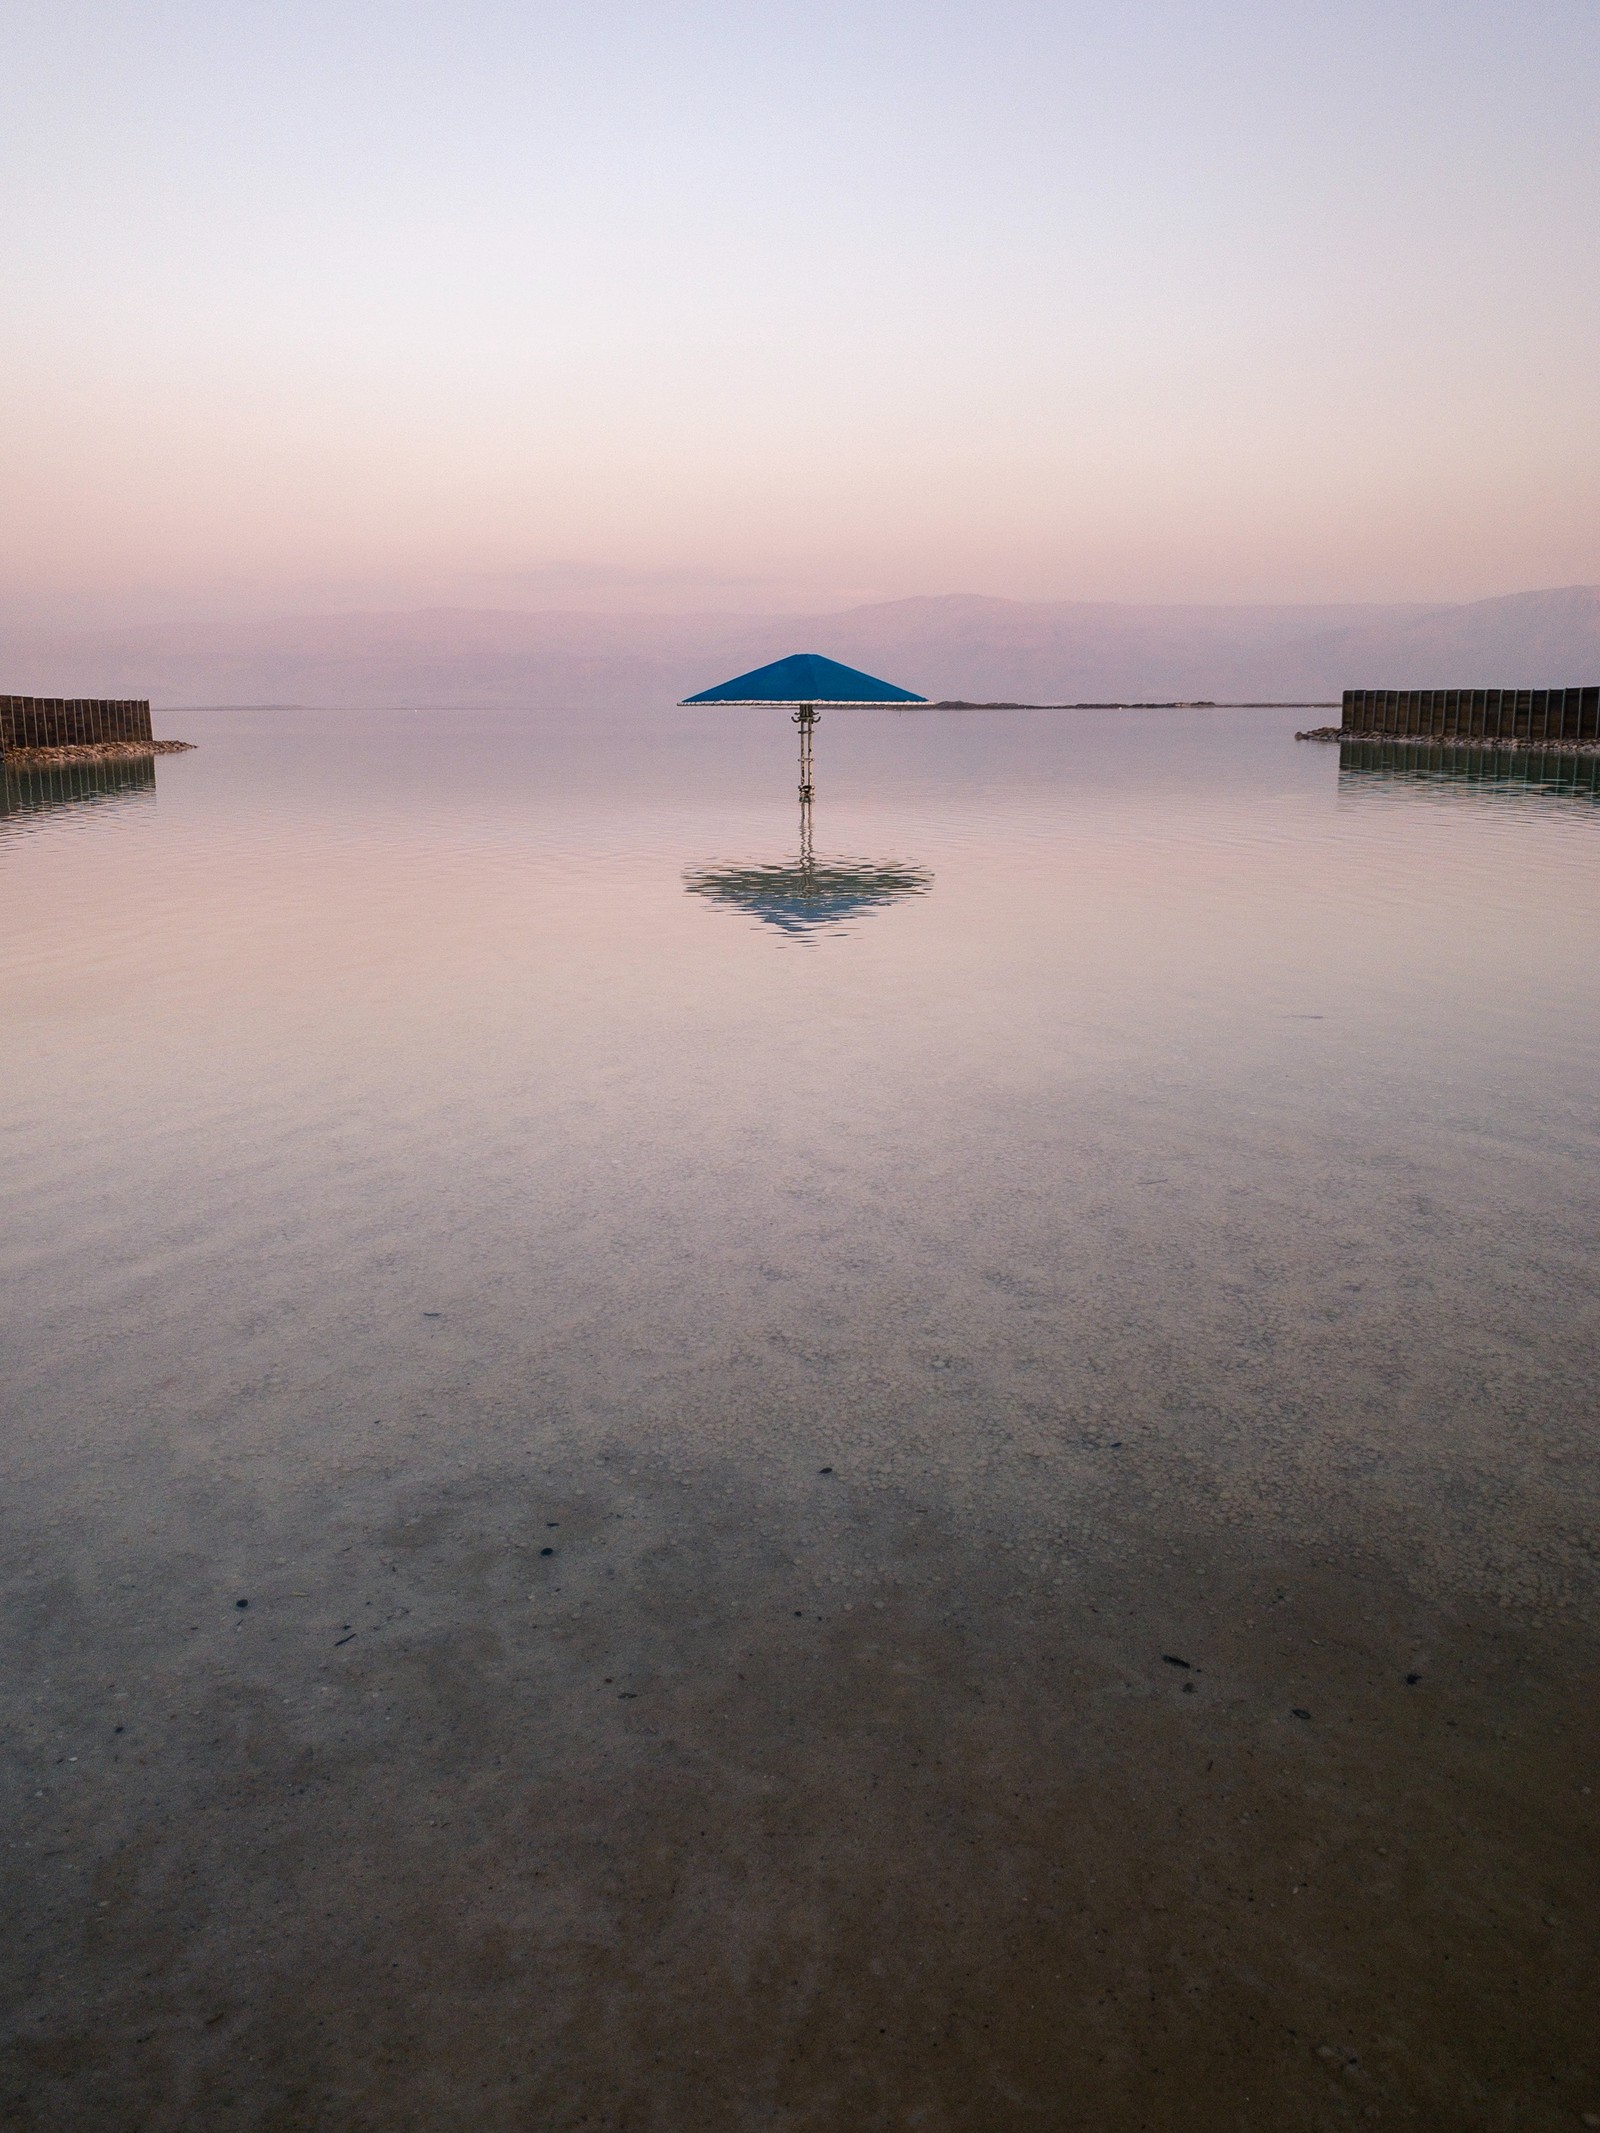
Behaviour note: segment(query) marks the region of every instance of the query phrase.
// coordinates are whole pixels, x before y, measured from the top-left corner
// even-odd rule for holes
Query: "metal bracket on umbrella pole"
[[[802,704],[792,716],[800,731],[800,775],[799,796],[802,803],[809,804],[813,798],[812,773],[814,727],[819,721],[819,715],[812,704]]]

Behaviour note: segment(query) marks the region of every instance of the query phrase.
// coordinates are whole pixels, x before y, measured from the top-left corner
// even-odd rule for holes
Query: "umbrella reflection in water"
[[[816,655],[796,655],[685,700],[689,703],[792,703],[800,738],[799,851],[795,858],[765,863],[728,864],[689,871],[685,877],[686,892],[737,908],[793,937],[839,928],[860,914],[929,890],[932,874],[908,862],[817,857],[813,843],[813,740],[818,702],[849,704],[922,702],[926,700]]]

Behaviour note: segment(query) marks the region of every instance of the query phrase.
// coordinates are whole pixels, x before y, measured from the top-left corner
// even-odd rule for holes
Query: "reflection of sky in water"
[[[825,856],[797,844],[788,718],[640,709],[603,721],[495,714],[184,713],[197,752],[159,764],[159,793],[38,813],[2,867],[11,1306],[30,1327],[28,1411],[61,1439],[198,1369],[264,1459],[318,1411],[315,1369],[425,1403],[429,1367],[393,1348],[391,1312],[471,1298],[474,1384],[548,1381],[621,1413],[644,1353],[661,1418],[756,1355],[741,1415],[776,1413],[815,1314],[833,1312],[830,1410],[890,1465],[916,1450],[870,1385],[903,1385],[911,1418],[928,1392],[922,1342],[971,1356],[973,1413],[1024,1438],[1047,1413],[1162,1415],[1179,1381],[1214,1413],[1370,1410],[1368,1372],[1392,1369],[1385,1299],[1427,1265],[1434,1331],[1407,1351],[1428,1424],[1396,1423],[1383,1485],[1449,1515],[1450,1443],[1488,1378],[1451,1360],[1489,1341],[1513,1378],[1522,1354],[1579,1354],[1559,1294],[1514,1262],[1535,1245],[1556,1259],[1592,1228],[1594,1046],[1600,1041],[1595,814],[1556,791],[1442,806],[1423,781],[1343,778],[1337,751],[1293,742],[1294,712],[851,714],[829,724]],[[1229,1434],[1226,1453],[1284,1519],[1336,1516],[1338,1488],[1289,1471],[1269,1429]],[[775,936],[829,941],[823,956],[770,953]],[[983,1443],[944,1432],[940,1458],[980,1459]],[[1311,1301],[1332,1295],[1353,1318],[1332,1329]]]
[[[686,892],[739,910],[793,937],[843,928],[853,917],[926,892],[932,885],[931,873],[908,863],[854,859],[812,859],[804,857],[768,864],[726,865],[694,870],[685,875]]]
[[[1523,1490],[1514,1415],[1561,1435],[1590,1396],[1595,1049],[1600,1040],[1596,815],[1555,791],[1440,805],[1437,784],[1343,778],[1336,750],[1295,745],[1294,713],[856,714],[829,727],[826,857],[796,846],[788,721],[642,708],[603,725],[504,715],[184,714],[197,753],[160,763],[160,798],[53,807],[1,844],[10,1313],[30,1334],[10,1395],[27,1428],[13,1451],[54,1489],[99,1471],[125,1414],[209,1470],[215,1444],[285,1476],[324,1456],[348,1414],[470,1451],[475,1432],[552,1414],[648,1415],[658,1439],[702,1426],[759,1463],[814,1424],[846,1435],[876,1468],[1005,1492],[1007,1520],[1049,1516],[1087,1483],[1067,1451],[1103,1428],[1152,1490],[1204,1467],[1204,1498],[1325,1534],[1347,1520],[1399,1547],[1422,1521],[1438,1576],[1526,1584],[1542,1499]],[[1550,1529],[1538,1574],[1557,1590],[1580,1573],[1572,1543]],[[1594,1457],[1573,1440],[1564,1487],[1589,1486]],[[824,955],[771,954],[774,937],[827,939]],[[1374,1478],[1352,1492],[1350,1432]]]

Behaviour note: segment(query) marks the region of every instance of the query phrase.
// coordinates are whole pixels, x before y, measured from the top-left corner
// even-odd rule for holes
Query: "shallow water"
[[[25,2126],[460,2127],[1573,2126],[1600,2109],[1594,1928],[1600,799],[1584,768],[1296,745],[1293,712],[828,714],[818,734],[814,848],[801,848],[782,713],[645,711],[594,723],[468,714],[182,713],[157,723],[202,745],[143,774],[7,782],[0,806],[9,1815],[7,2122]]]

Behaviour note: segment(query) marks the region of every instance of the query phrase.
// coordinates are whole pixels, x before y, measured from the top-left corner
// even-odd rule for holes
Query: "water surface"
[[[1296,745],[1288,713],[830,713],[818,733],[816,817],[803,844],[782,713],[641,709],[598,722],[483,714],[179,713],[157,723],[201,746],[142,773],[6,780],[1,805],[8,1781],[11,1789],[8,2122],[37,2127],[677,2127],[1570,2126],[1597,2110],[1594,1795],[1600,814],[1594,779],[1564,764]]]

